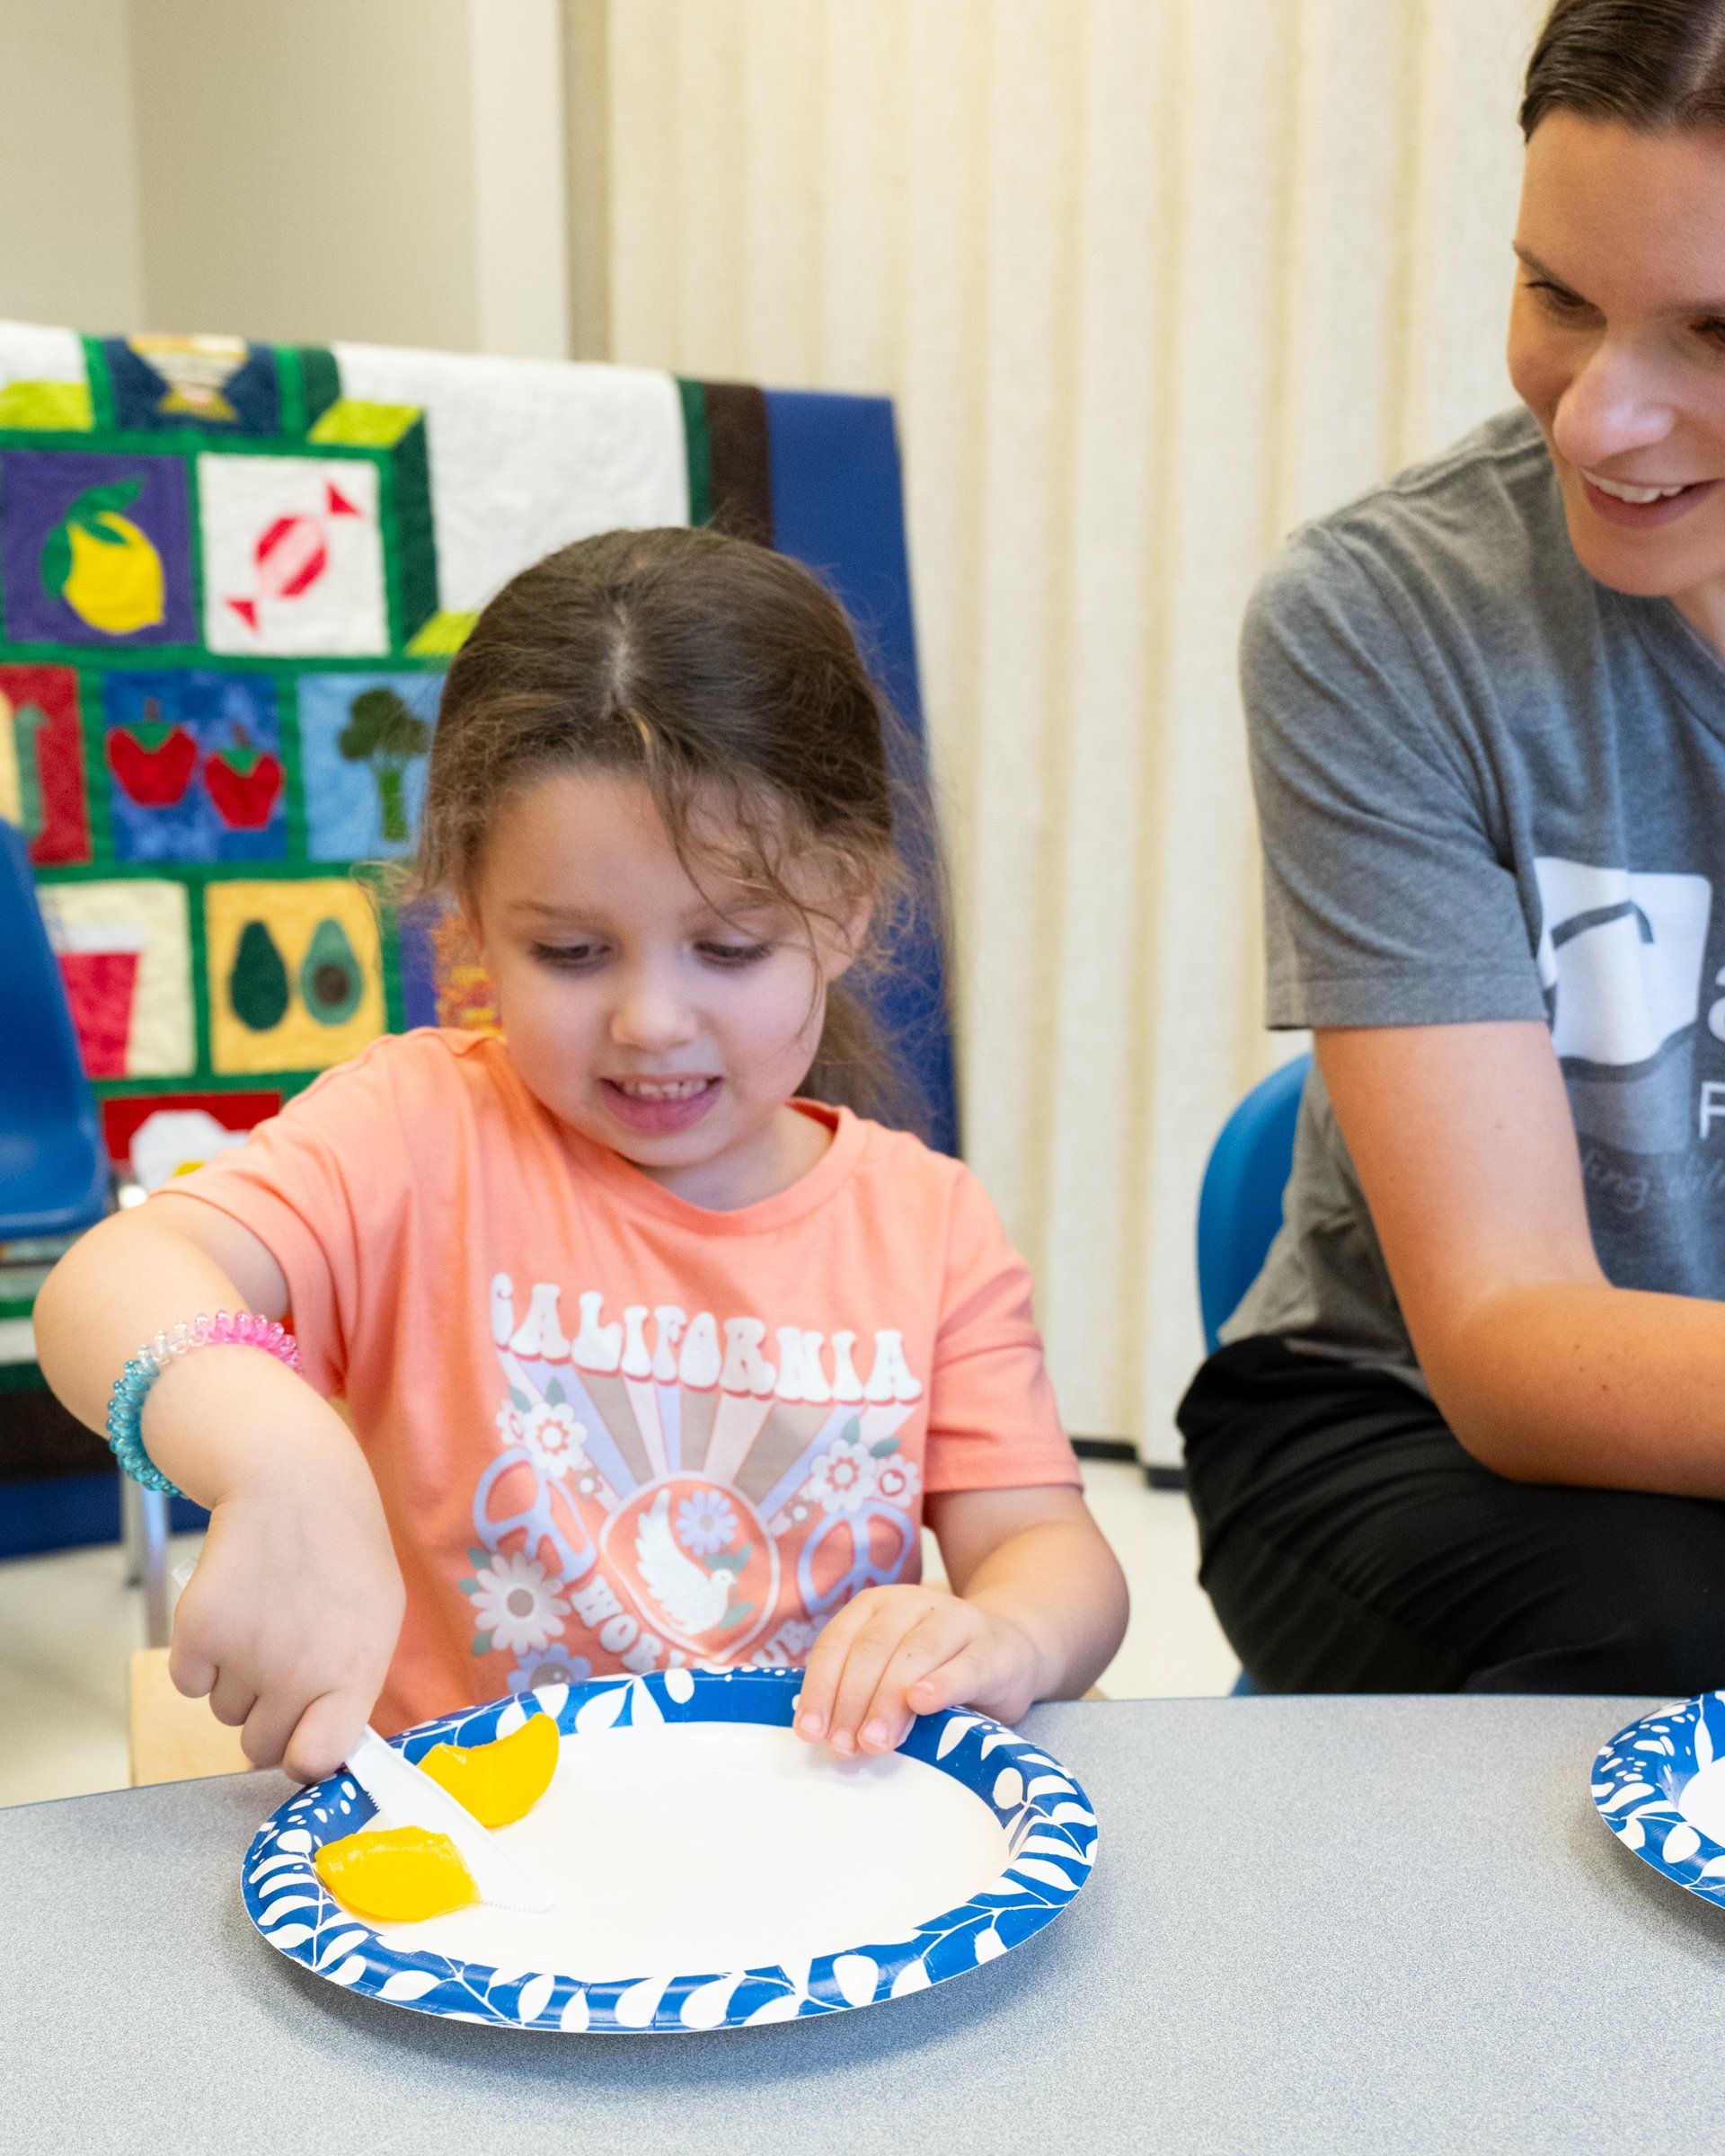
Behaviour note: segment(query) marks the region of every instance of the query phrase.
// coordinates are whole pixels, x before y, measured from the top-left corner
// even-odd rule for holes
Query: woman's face
[[[1598,580],[1629,594],[1670,596],[1715,647],[1725,650],[1725,131],[1647,134],[1560,110],[1540,122],[1528,146],[1516,250],[1520,261],[1508,353],[1514,386],[1543,426],[1561,485],[1572,543],[1582,563]]]

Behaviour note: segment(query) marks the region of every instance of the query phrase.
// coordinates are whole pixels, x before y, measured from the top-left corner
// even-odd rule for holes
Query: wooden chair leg
[[[239,1731],[216,1721],[206,1699],[188,1700],[174,1688],[169,1674],[166,1648],[140,1649],[132,1656],[130,1666],[129,1735],[130,1780],[133,1787],[252,1771],[242,1748]]]

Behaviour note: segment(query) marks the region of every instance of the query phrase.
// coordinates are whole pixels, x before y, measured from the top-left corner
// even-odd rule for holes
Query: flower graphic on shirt
[[[918,1497],[921,1488],[920,1471],[916,1462],[898,1454],[879,1459],[876,1469],[876,1491],[883,1502],[907,1512]]]
[[[723,1497],[715,1491],[703,1491],[686,1498],[678,1507],[676,1521],[677,1538],[684,1549],[698,1558],[709,1558],[731,1547],[739,1532],[736,1513]]]
[[[560,1640],[541,1650],[534,1650],[523,1655],[509,1676],[509,1690],[513,1693],[539,1690],[556,1684],[573,1686],[587,1683],[593,1675],[593,1666],[588,1657],[566,1652]]]
[[[541,1563],[522,1554],[470,1552],[476,1567],[473,1577],[461,1581],[462,1590],[471,1597],[475,1630],[473,1652],[482,1654],[493,1651],[518,1655],[544,1649],[561,1633],[568,1605]]]
[[[526,1432],[522,1416],[511,1401],[506,1401],[498,1409],[495,1418],[495,1425],[500,1441],[505,1447],[515,1447],[524,1444]]]
[[[588,1465],[584,1446],[586,1429],[576,1418],[572,1409],[566,1401],[547,1400],[535,1402],[521,1418],[524,1444],[535,1454],[546,1474],[559,1480],[571,1469]]]
[[[805,1486],[806,1493],[819,1502],[828,1515],[854,1514],[877,1490],[880,1463],[862,1440],[859,1423],[853,1418],[824,1455],[816,1463]]]

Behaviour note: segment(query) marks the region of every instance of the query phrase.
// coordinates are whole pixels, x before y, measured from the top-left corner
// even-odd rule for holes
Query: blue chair
[[[1198,1273],[1199,1299],[1207,1353],[1216,1352],[1220,1330],[1260,1272],[1282,1220],[1282,1198],[1290,1171],[1298,1106],[1312,1058],[1305,1054],[1280,1066],[1246,1095],[1232,1113],[1213,1147],[1201,1185],[1198,1221]]]
[[[1281,1223],[1283,1194],[1290,1173],[1298,1107],[1312,1058],[1306,1054],[1282,1065],[1257,1085],[1233,1111],[1213,1147],[1200,1188],[1197,1236],[1199,1293],[1207,1352],[1214,1354],[1220,1344],[1220,1330],[1256,1278]],[[1249,1696],[1259,1689],[1243,1669],[1232,1690],[1234,1696]]]
[[[93,1224],[106,1209],[108,1162],[93,1092],[84,1072],[61,976],[46,933],[22,835],[11,823],[0,817],[0,986],[4,986],[8,1044],[0,1056],[0,1242],[67,1235]]]

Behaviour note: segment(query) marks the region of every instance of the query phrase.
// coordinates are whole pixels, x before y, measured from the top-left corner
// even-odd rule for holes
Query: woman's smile
[[[1699,506],[1717,488],[1718,481],[1704,481],[1664,486],[1609,480],[1583,469],[1579,473],[1589,508],[1606,521],[1629,529],[1660,526],[1674,522]]]

